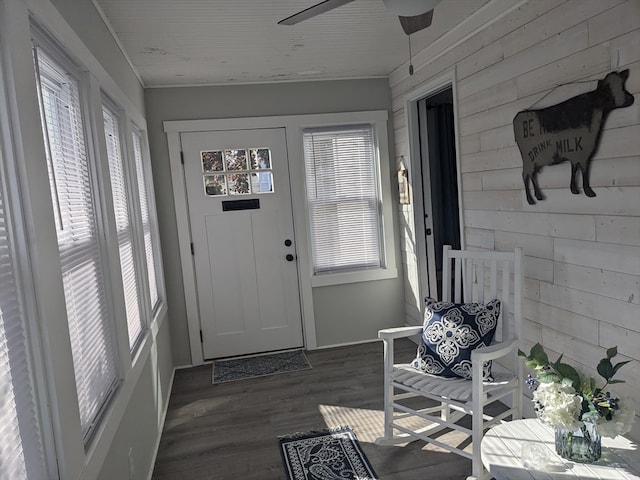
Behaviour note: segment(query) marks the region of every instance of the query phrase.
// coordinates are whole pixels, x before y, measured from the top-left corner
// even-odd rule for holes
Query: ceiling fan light
[[[408,17],[420,15],[434,8],[442,0],[382,0],[387,10],[394,14],[399,16]]]

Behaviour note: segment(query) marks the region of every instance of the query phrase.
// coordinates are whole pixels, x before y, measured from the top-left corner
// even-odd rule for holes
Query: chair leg
[[[473,447],[472,470],[472,475],[467,477],[467,480],[488,480],[492,478],[490,474],[484,467],[482,463],[481,457],[480,446],[481,437],[479,437],[479,442],[474,442]]]
[[[484,431],[484,427],[483,408],[480,408],[472,414],[472,478],[480,480],[486,478],[487,473],[484,468],[481,457],[481,443]]]
[[[470,476],[466,477],[466,480],[488,480],[492,479],[492,477],[489,473],[485,471],[483,475],[484,476],[478,477],[474,476]]]
[[[440,415],[442,420],[449,422],[450,420],[450,416],[451,412],[449,404],[442,403],[441,415]]]
[[[393,436],[393,430],[392,426],[393,418],[393,409],[392,405],[393,399],[394,389],[392,385],[392,377],[393,367],[394,351],[393,339],[389,340],[384,340],[384,438],[386,440],[390,440]]]

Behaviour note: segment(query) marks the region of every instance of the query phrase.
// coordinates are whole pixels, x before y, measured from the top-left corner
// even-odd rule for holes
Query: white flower
[[[619,408],[613,411],[613,418],[609,421],[602,417],[599,418],[597,424],[597,430],[600,436],[614,438],[618,435],[623,435],[631,430],[632,423],[635,419],[635,411],[627,406],[631,403],[627,399],[619,401]]]
[[[582,403],[582,398],[578,395],[573,386],[552,382],[550,383],[541,383],[533,394],[533,400],[544,407],[536,412],[541,421],[546,424],[555,428],[562,428],[570,431],[574,431],[580,428],[582,424],[580,418]]]

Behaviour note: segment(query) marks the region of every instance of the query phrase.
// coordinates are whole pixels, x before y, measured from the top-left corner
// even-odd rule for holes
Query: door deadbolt
[[[286,260],[290,262],[294,260],[294,255],[290,254],[287,254],[285,258],[286,258]]]
[[[284,245],[288,247],[292,245],[292,241],[290,239],[287,239],[284,241]]]

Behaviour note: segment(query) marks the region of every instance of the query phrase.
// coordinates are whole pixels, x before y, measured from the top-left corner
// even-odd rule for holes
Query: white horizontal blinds
[[[20,479],[31,480],[47,478],[45,463],[39,427],[35,397],[30,366],[24,315],[21,302],[21,294],[17,276],[16,254],[12,247],[11,229],[8,220],[8,213],[0,176],[0,479]]]
[[[138,275],[133,250],[133,239],[131,226],[124,165],[120,139],[119,119],[117,115],[106,106],[103,106],[103,115],[112,193],[118,241],[121,270],[125,302],[130,350],[133,351],[137,345],[143,330],[143,324],[141,315],[138,288]]]
[[[79,82],[63,67],[37,46],[34,50],[40,90],[40,100],[52,192],[52,197],[58,220],[57,230],[60,256],[82,430],[86,442],[98,421],[102,411],[117,386],[117,355],[114,335],[107,311],[103,272],[98,237],[95,201],[85,143],[85,134],[80,103]]]
[[[150,213],[149,190],[145,172],[142,150],[142,139],[140,133],[136,130],[133,131],[133,145],[138,183],[139,198],[143,228],[145,251],[146,256],[149,288],[152,310],[155,311],[159,303],[157,272],[152,234],[151,216]]]
[[[304,130],[303,134],[307,195],[310,224],[314,273],[326,273],[382,267],[379,195],[377,176],[376,150],[373,129],[370,125]]]

